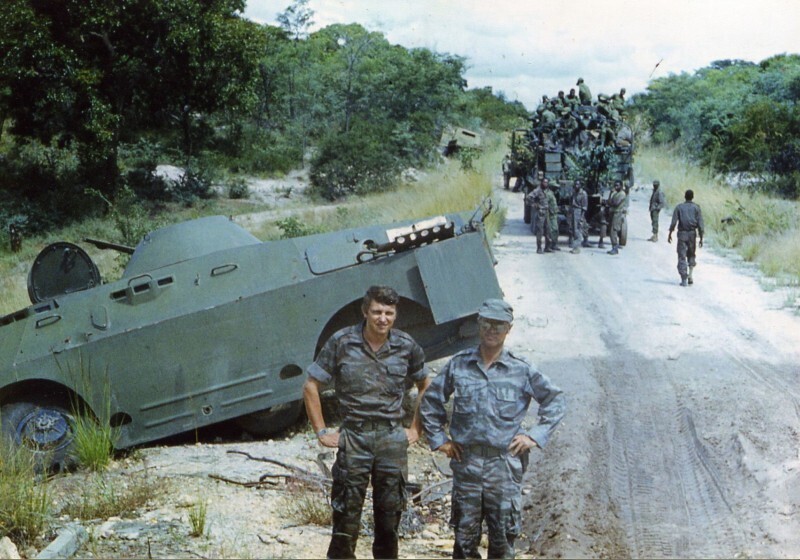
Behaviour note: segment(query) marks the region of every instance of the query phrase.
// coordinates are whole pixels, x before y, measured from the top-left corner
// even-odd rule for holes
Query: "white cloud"
[[[467,79],[471,87],[492,86],[495,91],[504,91],[509,99],[518,99],[532,110],[543,93],[551,95],[574,86],[577,77],[582,75],[595,94],[626,87],[629,95],[644,90],[650,78],[693,71],[721,59],[742,59],[757,62],[780,53],[800,53],[800,0],[673,0],[656,2],[623,0],[553,2],[506,0],[311,0],[308,5],[315,13],[316,29],[335,23],[359,23],[368,29],[383,32],[390,42],[468,57]],[[247,16],[264,23],[274,23],[275,16],[291,4],[289,0],[248,0]]]

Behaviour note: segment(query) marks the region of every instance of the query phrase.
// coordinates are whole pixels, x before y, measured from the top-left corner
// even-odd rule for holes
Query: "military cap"
[[[652,186],[660,186],[660,181],[658,180],[654,180],[652,184],[654,185]]]
[[[501,299],[487,299],[481,306],[478,312],[479,317],[494,320],[507,322],[511,323],[513,320],[513,309],[508,303]]]

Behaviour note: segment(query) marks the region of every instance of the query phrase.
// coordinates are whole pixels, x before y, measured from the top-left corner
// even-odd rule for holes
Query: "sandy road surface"
[[[800,547],[800,319],[783,308],[786,294],[764,292],[754,278],[708,250],[700,250],[693,287],[680,288],[674,244],[665,243],[671,213],[662,215],[660,244],[649,243],[648,191],[632,192],[628,245],[616,257],[593,247],[580,253],[535,254],[535,243],[522,219],[521,195],[497,190],[509,210],[507,224],[496,244],[497,271],[507,298],[515,307],[517,320],[507,342],[527,356],[564,389],[568,397],[568,414],[547,451],[539,454],[528,476],[537,481],[525,513],[531,554],[573,557],[798,557]]]

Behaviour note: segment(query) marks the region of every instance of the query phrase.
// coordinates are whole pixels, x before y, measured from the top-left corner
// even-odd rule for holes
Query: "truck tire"
[[[2,436],[6,437],[16,445],[32,452],[37,472],[63,472],[76,466],[77,462],[73,452],[75,434],[73,428],[74,422],[72,414],[60,402],[50,399],[28,400],[9,403],[0,408],[0,413]]]

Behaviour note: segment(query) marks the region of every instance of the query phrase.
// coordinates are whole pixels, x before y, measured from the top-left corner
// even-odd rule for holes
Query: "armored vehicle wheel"
[[[530,224],[531,222],[531,208],[532,207],[525,203],[524,208],[524,223],[526,224]]]
[[[34,453],[37,471],[58,472],[68,470],[76,465],[76,459],[71,453],[74,440],[73,417],[68,410],[55,401],[45,400],[37,403],[25,401],[9,403],[0,408],[0,429],[4,437],[8,437],[17,445]]]
[[[627,223],[627,219],[623,219],[621,228],[619,236],[619,242],[621,246],[626,246],[627,242],[628,227]]]
[[[303,407],[303,400],[297,400],[278,405],[266,410],[249,414],[236,419],[236,423],[243,429],[253,435],[259,437],[267,436],[284,430],[296,422]]]

